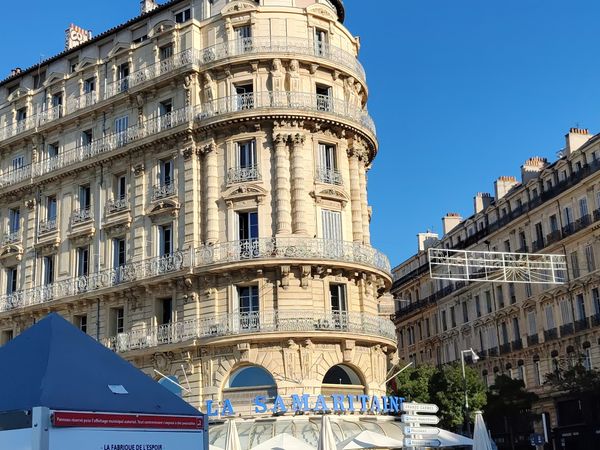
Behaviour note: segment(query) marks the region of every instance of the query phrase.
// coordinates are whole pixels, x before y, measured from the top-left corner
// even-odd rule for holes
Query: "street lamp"
[[[465,430],[468,436],[470,436],[469,411],[468,395],[466,374],[465,369],[465,354],[470,354],[473,362],[479,361],[479,357],[475,351],[471,347],[470,349],[461,351],[462,374],[463,378],[464,387],[465,405],[464,420]]]

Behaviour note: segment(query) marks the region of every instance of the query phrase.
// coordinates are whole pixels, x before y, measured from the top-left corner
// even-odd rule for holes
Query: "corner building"
[[[407,363],[440,365],[461,362],[461,351],[473,348],[481,358],[474,366],[489,387],[500,373],[523,381],[527,389],[540,396],[533,409],[536,415],[533,427],[536,432],[542,432],[542,413],[546,417],[551,448],[598,448],[600,443],[596,410],[589,400],[554,389],[546,382],[546,375],[581,364],[588,369],[600,367],[600,250],[598,242],[600,226],[600,135],[592,136],[587,130],[572,128],[566,136],[566,145],[553,163],[539,157],[529,158],[521,167],[521,178],[501,175],[494,183],[495,193],[479,193],[474,198],[474,214],[464,219],[458,213],[449,213],[443,219],[443,235],[441,239],[431,233],[419,233],[419,251],[395,268],[392,292],[398,301],[394,321],[398,331],[400,359]],[[430,277],[427,251],[428,247],[516,253],[564,254],[567,261],[566,283],[558,285],[546,283],[496,283],[435,280]],[[521,429],[515,429],[512,436],[504,424],[488,424],[499,448],[530,448],[531,425],[526,420]]]
[[[176,0],[160,5],[144,0],[141,15],[75,47],[26,70],[17,69],[0,84],[0,208],[2,229],[0,287],[0,335],[3,343],[51,311],[56,311],[157,379],[156,370],[192,388],[183,398],[203,410],[208,399],[219,405],[226,396],[246,405],[256,395],[324,394],[341,391],[360,394],[385,395],[384,381],[396,346],[394,325],[379,309],[391,282],[389,260],[370,245],[367,172],[377,152],[376,130],[367,110],[367,88],[364,71],[357,59],[360,42],[343,26],[344,8],[340,0],[281,0]]]

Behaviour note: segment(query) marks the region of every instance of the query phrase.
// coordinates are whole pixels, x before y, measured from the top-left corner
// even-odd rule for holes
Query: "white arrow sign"
[[[420,439],[404,438],[404,447],[441,447],[441,442],[437,439]]]
[[[407,426],[405,427],[404,428],[404,434],[407,435],[428,435],[433,436],[438,435],[440,431],[439,428],[431,427],[419,427]]]
[[[400,416],[403,423],[418,424],[430,424],[434,425],[439,423],[440,419],[436,416],[426,415],[412,415],[404,414]]]
[[[408,403],[407,403],[403,403],[402,408],[403,411],[409,413],[431,413],[435,414],[439,411],[439,407],[437,405],[433,404]]]

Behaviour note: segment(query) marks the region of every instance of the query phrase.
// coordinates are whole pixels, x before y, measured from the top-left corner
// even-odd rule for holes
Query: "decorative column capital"
[[[290,138],[290,134],[280,133],[274,133],[273,136],[273,142],[275,146],[286,145]]]
[[[296,133],[296,134],[292,136],[292,143],[295,149],[296,148],[302,146],[306,140],[306,136],[302,134],[298,133]]]

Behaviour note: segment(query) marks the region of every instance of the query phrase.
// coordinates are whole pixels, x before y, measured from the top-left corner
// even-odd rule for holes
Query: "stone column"
[[[306,217],[307,213],[306,208],[307,194],[305,190],[304,167],[305,162],[302,154],[305,140],[305,136],[299,133],[292,136],[292,177],[293,199],[293,230],[294,234],[307,234],[307,226]]]
[[[219,191],[218,184],[218,172],[217,149],[216,144],[212,143],[204,147],[205,159],[206,189],[206,193],[205,197],[206,203],[206,243],[213,244],[219,240],[219,230],[218,207],[217,203]]]
[[[367,189],[366,162],[366,153],[365,156],[360,160],[358,165],[359,167],[360,192],[361,198],[362,225],[363,235],[363,243],[370,246],[370,226],[368,206]]]
[[[352,220],[353,242],[363,243],[363,233],[361,187],[359,172],[359,161],[357,156],[351,148],[348,152],[349,158],[350,182],[351,204]]]
[[[289,136],[284,134],[278,134],[273,136],[273,143],[275,148],[276,162],[276,184],[275,188],[276,192],[276,235],[286,235],[291,234],[292,228],[291,205],[290,167],[289,154],[287,144]]]

